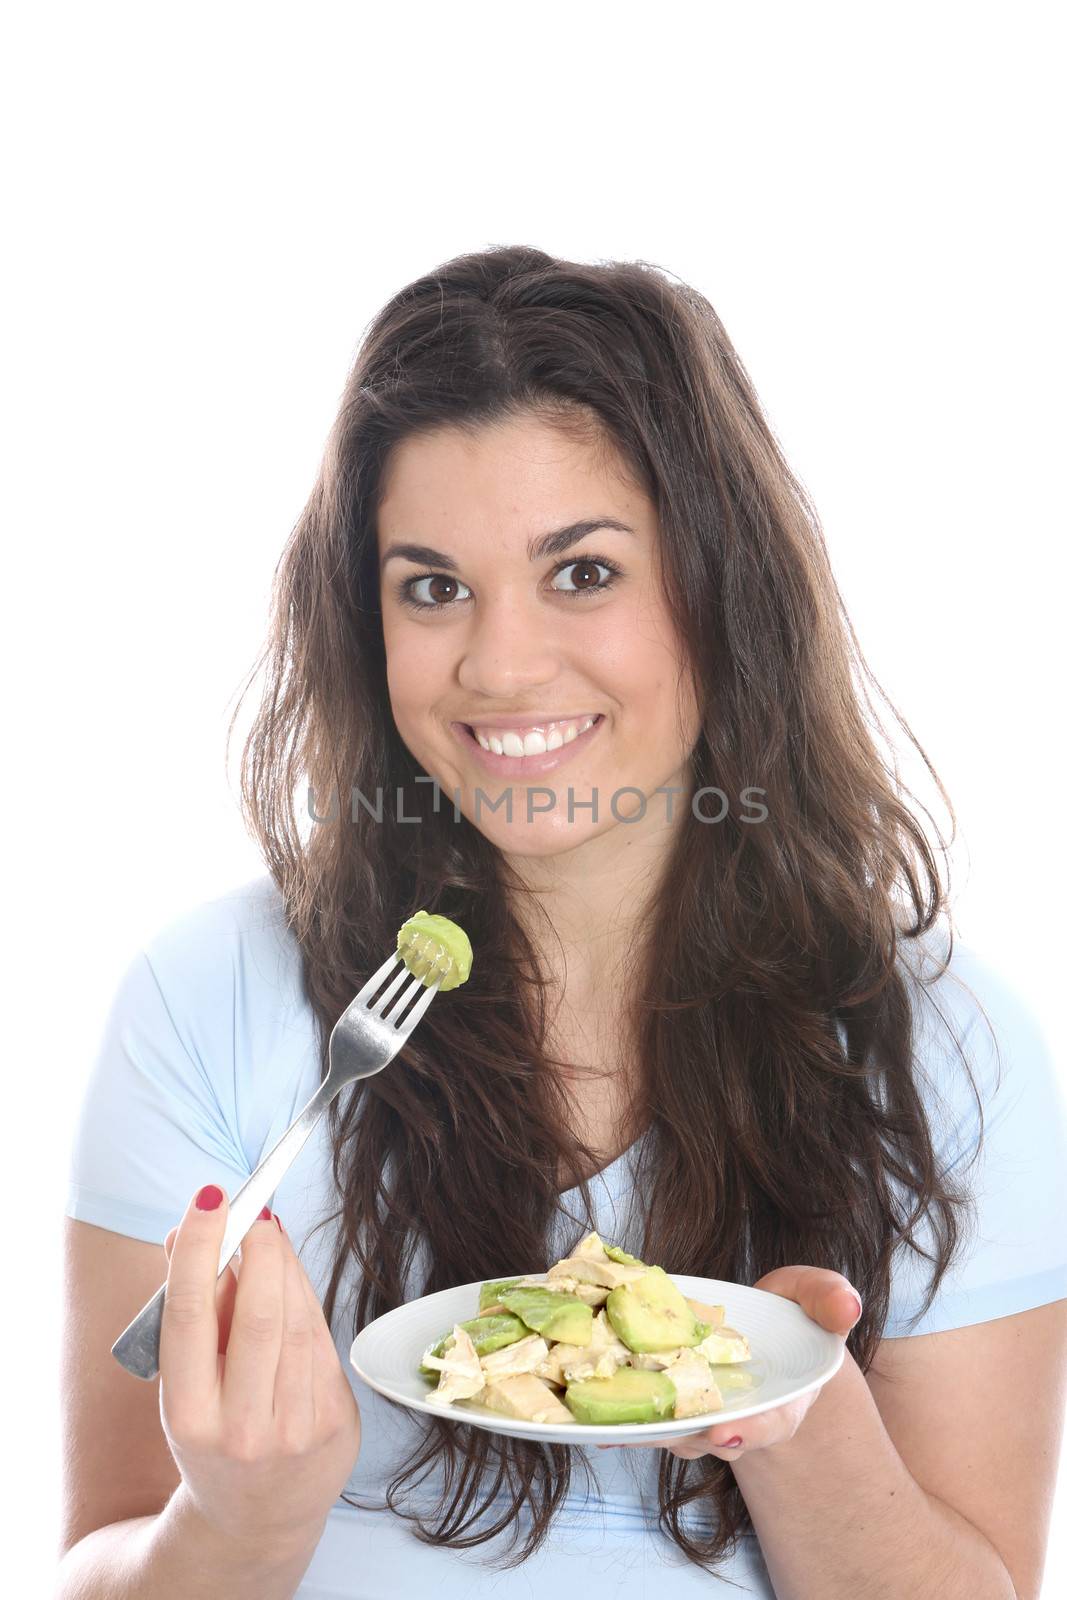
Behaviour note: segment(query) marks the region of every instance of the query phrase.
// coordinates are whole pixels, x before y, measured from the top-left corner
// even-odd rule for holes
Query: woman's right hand
[[[211,1184],[194,1196],[180,1224],[165,1240],[169,1266],[160,1343],[160,1406],[163,1427],[187,1494],[199,1516],[225,1536],[268,1549],[315,1542],[358,1457],[361,1434],[359,1410],[318,1300],[290,1241],[275,1219],[255,1221],[242,1243],[239,1274],[230,1268],[216,1277],[228,1211],[227,1196]]]

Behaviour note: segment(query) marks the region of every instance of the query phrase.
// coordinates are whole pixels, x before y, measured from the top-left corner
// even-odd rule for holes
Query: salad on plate
[[[545,1274],[482,1283],[476,1316],[455,1324],[425,1351],[418,1372],[433,1385],[426,1398],[438,1404],[482,1408],[507,1417],[542,1424],[581,1422],[599,1427],[695,1417],[722,1409],[725,1396],[749,1388],[755,1380],[741,1368],[752,1356],[745,1335],[725,1324],[725,1307],[689,1300],[661,1267],[644,1263],[617,1246],[605,1244],[594,1230]]]

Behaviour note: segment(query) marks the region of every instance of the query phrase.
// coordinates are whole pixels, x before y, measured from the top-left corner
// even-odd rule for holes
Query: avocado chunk
[[[611,1377],[596,1377],[568,1384],[563,1401],[577,1421],[590,1424],[644,1423],[672,1417],[676,1398],[675,1386],[666,1372],[637,1371],[623,1366]]]
[[[508,1289],[516,1286],[522,1281],[519,1277],[510,1279],[485,1281],[481,1288],[479,1296],[479,1315],[484,1315],[495,1307],[499,1307],[499,1292],[503,1289]]]
[[[647,1270],[647,1264],[617,1246],[604,1245],[605,1252],[610,1259],[618,1263],[640,1267]]]
[[[422,979],[426,987],[431,987],[439,978],[441,991],[453,989],[466,981],[470,974],[472,962],[472,951],[468,937],[456,923],[445,917],[419,910],[403,924],[397,935],[397,953],[411,972]]]
[[[592,1311],[590,1306],[570,1295],[555,1292],[546,1288],[527,1287],[501,1291],[500,1302],[529,1328],[539,1333],[547,1340],[556,1340],[578,1345],[588,1345],[592,1339]]]
[[[609,1294],[605,1308],[608,1319],[621,1341],[632,1351],[642,1353],[673,1349],[697,1344],[704,1325],[698,1322],[684,1296],[662,1268],[653,1265],[638,1281],[621,1285]]]
[[[476,1353],[480,1357],[511,1344],[527,1336],[528,1330],[519,1317],[508,1313],[500,1315],[478,1317],[458,1324],[471,1339]],[[425,1355],[440,1359],[453,1342],[452,1330],[443,1335],[427,1349],[419,1370],[424,1376],[437,1376],[436,1370],[425,1366]]]

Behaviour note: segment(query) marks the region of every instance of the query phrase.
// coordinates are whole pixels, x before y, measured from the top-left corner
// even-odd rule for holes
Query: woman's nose
[[[552,630],[518,603],[499,600],[484,608],[465,637],[463,655],[459,669],[459,680],[466,689],[489,696],[506,696],[524,688],[550,682],[558,672],[558,648]]]

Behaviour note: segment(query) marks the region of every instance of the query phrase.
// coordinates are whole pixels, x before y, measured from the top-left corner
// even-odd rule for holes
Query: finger
[[[288,1246],[292,1250],[299,1272],[300,1277],[309,1306],[314,1334],[319,1352],[327,1354],[332,1351],[336,1357],[337,1349],[318,1294],[307,1273],[306,1268],[292,1240],[287,1233],[282,1218],[277,1218],[279,1226]]]
[[[797,1303],[811,1319],[829,1331],[843,1333],[855,1325],[862,1313],[862,1300],[845,1275],[832,1270],[799,1265],[775,1269],[759,1280],[754,1287],[778,1294]]]
[[[738,1455],[744,1448],[758,1448],[766,1441],[767,1425],[764,1415],[745,1419],[744,1424],[727,1424],[707,1431],[705,1447],[728,1458]]]
[[[314,1429],[314,1332],[311,1310],[304,1287],[302,1270],[290,1242],[279,1232],[284,1264],[284,1295],[283,1336],[274,1389],[274,1416],[284,1427],[284,1434],[296,1444],[310,1440]]]
[[[319,1418],[336,1410],[336,1386],[338,1379],[347,1383],[335,1342],[321,1303],[298,1253],[286,1236],[298,1267],[311,1322],[313,1335],[313,1401],[315,1416]]]
[[[206,1185],[191,1201],[172,1241],[161,1326],[159,1362],[162,1386],[170,1412],[197,1416],[218,1402],[218,1327],[215,1293],[218,1265],[228,1208],[225,1194],[217,1185]]]
[[[284,1266],[279,1232],[273,1220],[260,1218],[254,1222],[241,1243],[241,1258],[222,1379],[222,1404],[226,1415],[266,1426],[272,1420],[275,1377],[281,1348],[284,1304]]]
[[[619,1449],[666,1448],[677,1454],[683,1454],[694,1457],[707,1452],[707,1444],[703,1443],[704,1435],[687,1435],[679,1438],[637,1441],[617,1444],[604,1444],[597,1447],[603,1449]]]
[[[218,1281],[216,1287],[216,1309],[219,1330],[218,1343],[219,1356],[224,1355],[227,1349],[235,1302],[238,1278],[233,1262],[230,1262]]]
[[[232,1316],[237,1277],[235,1262],[230,1261],[216,1285],[216,1311],[219,1329],[218,1350],[220,1355],[225,1353]],[[177,1224],[166,1235],[163,1246],[169,1262],[178,1229]]]

